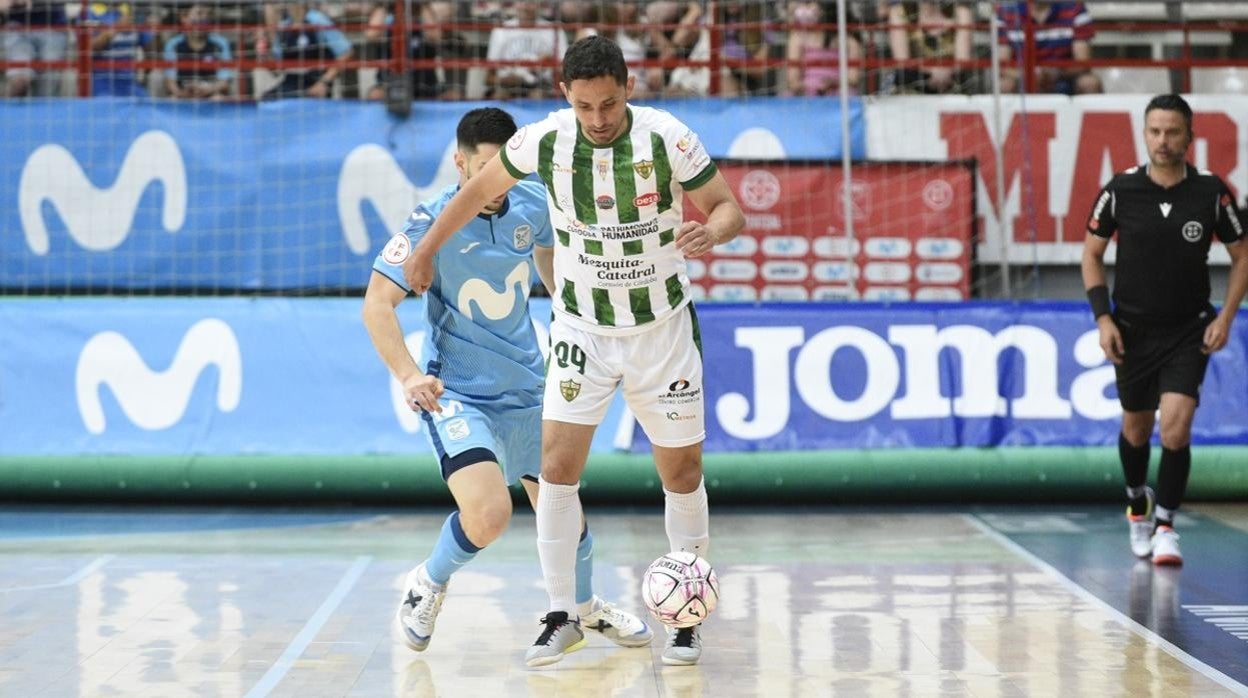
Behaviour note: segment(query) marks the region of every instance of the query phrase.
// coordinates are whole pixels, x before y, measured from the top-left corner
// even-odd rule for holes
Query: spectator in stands
[[[695,0],[683,3],[666,0],[646,4],[645,22],[649,27],[646,40],[647,58],[653,60],[664,60],[689,59],[699,36],[699,26],[705,15],[703,3]],[[651,93],[662,93],[670,81],[674,67],[664,66],[646,68],[644,82]]]
[[[426,2],[411,6],[414,17],[408,17],[411,23],[407,43],[409,60],[429,61],[442,57],[468,57],[467,42],[461,34],[444,28],[456,20],[456,2]],[[436,66],[410,67],[408,74],[410,94],[415,99],[462,99],[464,82],[462,69],[451,70],[447,80],[440,79]],[[391,58],[391,29],[394,19],[389,3],[377,3],[371,12],[365,36],[377,49],[375,57],[385,59]],[[378,83],[368,93],[368,99],[381,99],[385,97],[387,83],[394,79],[392,71],[383,69],[378,74]]]
[[[737,0],[723,0],[716,3],[715,30],[720,31],[720,56],[722,60],[748,63],[729,67],[722,75],[720,94],[727,96],[746,94],[772,94],[775,90],[775,71],[764,62],[773,57],[773,47],[781,42],[767,26],[766,3]]]
[[[973,9],[968,2],[950,2],[946,0],[911,2],[891,0],[888,7],[889,45],[892,57],[899,61],[912,59],[952,61],[969,61],[972,56]],[[895,91],[913,93],[940,94],[964,92],[970,76],[966,72],[950,66],[921,65],[916,67],[903,67],[893,75]]]
[[[4,25],[3,40],[4,55],[7,61],[62,60],[66,58],[68,38],[66,27],[65,3],[42,0],[0,0],[0,24]],[[6,70],[6,95],[11,97],[56,95],[60,93],[61,71],[37,71],[33,68],[16,67]],[[44,29],[26,30],[32,27],[48,27]]]
[[[172,61],[199,61],[205,64],[198,67],[179,67],[166,69],[164,86],[171,97],[184,99],[223,99],[230,91],[234,72],[226,67],[232,59],[230,44],[222,35],[206,31],[201,27],[212,22],[211,9],[204,3],[194,3],[184,8],[181,13],[182,32],[172,37],[164,46],[164,59]]]
[[[619,46],[629,68],[630,74],[637,76],[633,96],[638,97],[648,96],[653,92],[645,78],[645,70],[640,65],[647,55],[648,32],[642,28],[638,2],[634,0],[614,1],[591,6],[582,20],[597,26],[585,26],[577,30],[574,35],[575,40],[589,36],[601,34],[610,38]]]
[[[324,67],[295,67],[283,69],[280,83],[264,94],[262,99],[275,99],[295,97],[308,97],[325,98],[331,95],[333,82],[341,71],[340,64],[352,57],[351,43],[325,14],[318,10],[309,8],[308,3],[286,3],[265,7],[266,23],[272,33],[272,53],[277,58],[302,61],[335,61]]]
[[[561,28],[539,17],[539,2],[535,0],[518,0],[515,4],[516,18],[505,21],[503,26],[491,31],[486,57],[491,62],[522,61],[550,61],[553,65],[560,60],[567,48],[567,37]],[[492,97],[498,99],[520,97],[537,98],[554,96],[553,70],[549,68],[511,65],[491,68],[486,75],[486,83]]]
[[[838,36],[835,28],[823,28],[836,22],[836,17],[825,12],[825,7],[834,11],[835,6],[813,1],[792,3],[789,11],[791,27],[787,47],[787,84],[783,94],[813,96],[839,94],[841,79],[839,67],[836,63],[839,59]],[[862,47],[856,36],[850,34],[846,36],[847,58],[851,62],[862,58]],[[861,82],[861,70],[850,66],[846,82],[849,93],[857,93]],[[813,62],[828,63],[820,65],[808,65]]]
[[[1082,94],[1099,93],[1103,91],[1099,78],[1088,69],[1054,68],[1044,66],[1049,61],[1087,61],[1091,56],[1090,41],[1094,34],[1091,17],[1083,2],[1047,2],[1032,0],[1029,13],[1027,2],[1004,2],[997,9],[1003,27],[997,41],[1003,46],[1003,61],[1017,61],[1022,54],[1027,24],[1032,26],[1036,48],[1037,70],[1037,91],[1067,94]],[[1018,92],[1019,72],[1016,68],[1002,69],[1001,88],[1003,92]]]
[[[88,26],[96,28],[91,34],[91,47],[95,69],[92,74],[92,95],[99,96],[145,97],[149,94],[142,85],[133,64],[135,60],[142,58],[144,49],[152,45],[155,33],[141,28],[142,19],[137,16],[129,3],[93,3],[89,5],[83,23]]]

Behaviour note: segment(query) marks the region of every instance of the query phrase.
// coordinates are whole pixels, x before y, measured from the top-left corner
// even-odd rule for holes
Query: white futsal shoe
[[[647,624],[635,615],[622,610],[596,596],[592,600],[590,613],[581,616],[580,622],[583,629],[596,631],[619,646],[626,647],[640,647],[648,645],[654,636]]]
[[[426,649],[431,639],[436,619],[445,596],[446,586],[434,584],[429,578],[422,563],[407,575],[397,614],[405,645],[414,651],[420,652]]]

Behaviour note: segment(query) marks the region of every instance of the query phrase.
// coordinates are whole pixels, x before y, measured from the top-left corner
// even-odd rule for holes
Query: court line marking
[[[0,593],[18,591],[50,589],[74,585],[86,578],[115,558],[115,555],[104,555],[97,558],[76,572],[58,582],[46,584],[4,588],[0,588]]]
[[[1214,682],[1240,696],[1248,696],[1248,687],[1192,656],[1184,650],[1123,613],[1078,584],[1051,565],[992,527],[977,515],[963,513],[962,517],[974,527],[1033,566],[1044,572],[1076,596],[1099,609],[1136,634],[1158,646],[1175,659]]]
[[[268,695],[274,689],[316,636],[332,614],[349,593],[373,559],[371,556],[358,556],[352,566],[343,575],[335,587],[277,660],[254,687],[246,694],[246,698],[261,698]]]

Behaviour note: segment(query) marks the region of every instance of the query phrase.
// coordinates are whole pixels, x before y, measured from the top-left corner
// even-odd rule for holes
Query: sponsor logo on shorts
[[[670,421],[687,421],[696,419],[696,415],[691,415],[681,414],[680,412],[672,411],[668,411],[665,416]]]
[[[1184,239],[1190,242],[1197,242],[1203,237],[1203,227],[1198,221],[1189,221],[1182,227],[1182,235]]]
[[[651,205],[657,203],[660,197],[658,193],[654,192],[640,195],[634,198],[633,202],[635,206],[639,207]]]
[[[699,402],[702,398],[702,388],[693,388],[691,383],[686,379],[681,378],[669,384],[667,392],[658,395],[658,403],[664,405],[679,405]]]
[[[446,423],[445,428],[448,439],[452,441],[458,441],[467,438],[470,434],[470,429],[466,420],[462,418],[455,418]]]
[[[579,395],[581,388],[581,384],[573,380],[567,380],[559,382],[560,392],[565,401],[571,402]]]

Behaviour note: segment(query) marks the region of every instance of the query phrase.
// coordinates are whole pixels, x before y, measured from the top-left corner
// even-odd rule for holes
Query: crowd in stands
[[[968,94],[990,90],[985,63],[995,41],[1000,48],[1002,92],[1021,90],[1024,40],[1034,36],[1035,91],[1075,94],[1102,92],[1098,73],[1077,64],[1091,59],[1096,15],[1082,2],[963,2],[951,0],[850,0],[845,43],[839,40],[837,6],[833,0],[803,0],[779,2],[682,0],[562,2],[551,0],[401,2],[406,39],[394,40],[396,2],[247,3],[234,1],[151,0],[89,3],[40,0],[0,0],[3,23],[4,94],[10,97],[77,94],[73,73],[13,62],[74,60],[80,50],[91,52],[91,94],[187,99],[326,97],[381,99],[543,98],[555,96],[555,67],[570,41],[599,32],[618,41],[637,78],[637,96],[760,95],[837,95],[843,83],[851,93],[898,94]],[[401,45],[415,64],[398,74],[393,51]],[[720,73],[713,82],[704,61],[710,61],[717,50]],[[989,27],[994,12],[1001,28],[994,40]],[[839,66],[842,49],[851,67],[843,73]],[[153,70],[150,58],[166,61]]]

